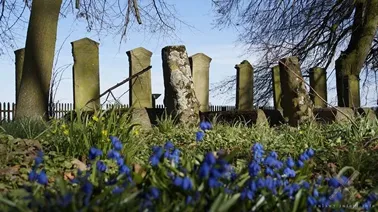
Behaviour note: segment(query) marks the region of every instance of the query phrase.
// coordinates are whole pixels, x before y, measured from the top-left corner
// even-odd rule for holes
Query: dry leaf
[[[72,161],[70,162],[76,167],[74,168],[78,168],[80,171],[84,171],[88,169],[87,168],[86,164],[81,161],[77,159],[75,159]]]

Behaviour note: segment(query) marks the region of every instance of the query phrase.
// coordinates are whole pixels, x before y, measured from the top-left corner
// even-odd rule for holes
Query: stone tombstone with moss
[[[298,59],[297,57],[288,57],[280,60],[279,62],[282,93],[282,100],[281,104],[283,109],[284,116],[289,118],[289,125],[296,126],[301,123],[309,121],[314,121],[313,104],[307,91],[302,76]]]
[[[199,121],[199,103],[195,93],[193,82],[191,74],[191,69],[185,45],[179,45],[177,46],[167,46],[162,49],[162,54],[164,82],[165,90],[164,100],[164,104],[167,109],[167,113],[172,115],[180,124],[197,125]]]
[[[151,70],[149,70],[131,80],[129,84],[129,93],[130,91],[129,100],[129,105],[135,108],[152,108],[152,99],[151,76]],[[153,53],[142,47],[127,51],[129,61],[129,75],[130,77],[140,72],[145,69],[151,65],[151,57]]]
[[[15,98],[16,96],[15,100],[17,101],[17,97],[20,89],[22,74],[23,67],[25,54],[25,48],[22,48],[15,51],[14,50],[15,56],[15,85],[16,87]],[[17,104],[17,102],[15,103]]]
[[[310,77],[310,85],[312,89],[310,89],[310,96],[315,108],[322,108],[327,107],[327,102],[326,104],[327,98],[327,83],[326,70],[322,68],[318,67],[313,67],[315,68],[311,68],[309,73]]]
[[[72,52],[74,60],[73,71],[74,110],[91,111],[98,110],[100,107],[100,101],[99,97],[100,93],[99,63],[99,43],[96,42],[88,38],[85,38],[72,42],[71,41],[72,48]],[[95,99],[95,102],[90,100]],[[89,103],[87,102],[92,101]]]
[[[253,110],[253,85],[254,81],[253,72],[254,71],[252,66],[246,59],[239,64],[234,66],[237,72],[236,83],[236,106],[237,110],[242,111],[249,111]]]
[[[272,68],[272,79],[273,91],[274,103],[274,107],[277,111],[278,110],[282,109],[281,105],[282,93],[280,75],[280,70],[278,65]]]
[[[209,109],[209,73],[210,63],[212,59],[208,56],[202,53],[198,53],[193,55],[189,58],[189,59],[191,67],[195,93],[200,105],[200,111],[203,112],[207,112]]]
[[[151,74],[151,70],[149,70],[131,80],[129,84],[129,93],[130,91],[129,100],[129,104],[132,108],[132,117],[131,121],[139,125],[143,129],[151,129],[151,121],[148,114],[146,108],[152,108],[152,95]],[[129,75],[130,77],[138,73],[147,68],[151,65],[151,57],[153,53],[142,47],[138,47],[125,53],[127,53],[129,61]]]

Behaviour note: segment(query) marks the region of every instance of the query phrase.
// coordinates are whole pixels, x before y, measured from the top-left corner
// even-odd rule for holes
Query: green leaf
[[[236,203],[240,196],[240,193],[233,195],[231,198],[221,205],[221,206],[217,211],[221,212],[226,211],[227,211]]]
[[[217,212],[218,210],[218,209],[222,203],[225,196],[225,194],[223,193],[219,194],[218,196],[213,203],[210,209],[210,212]]]
[[[302,196],[302,189],[300,189],[295,196],[294,208],[293,208],[292,212],[296,212],[299,206],[300,201]]]

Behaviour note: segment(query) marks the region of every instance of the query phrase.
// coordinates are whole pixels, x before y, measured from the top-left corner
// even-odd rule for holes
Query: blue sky
[[[189,1],[175,1],[176,9],[181,19],[195,28],[190,29],[184,26],[180,27],[176,33],[180,40],[176,39],[153,37],[149,34],[145,34],[141,32],[130,31],[128,35],[127,41],[120,44],[120,40],[119,36],[110,35],[99,37],[94,33],[88,33],[85,29],[86,24],[82,21],[74,21],[70,16],[67,18],[61,18],[58,27],[58,32],[56,50],[62,47],[56,67],[74,63],[71,53],[71,46],[70,42],[80,39],[84,37],[88,37],[100,43],[100,87],[102,92],[119,82],[128,77],[128,59],[125,52],[138,47],[143,47],[153,52],[152,61],[152,92],[164,94],[164,88],[161,57],[161,49],[168,45],[177,45],[181,44],[185,45],[189,56],[201,52],[206,54],[212,58],[210,66],[210,84],[217,83],[225,78],[236,74],[234,66],[246,58],[252,63],[257,59],[253,55],[247,56],[243,56],[244,52],[240,45],[236,42],[237,38],[237,31],[231,28],[220,30],[213,28],[214,15],[211,9],[211,1],[197,0]],[[15,77],[14,56],[13,51],[19,48],[23,48],[25,43],[25,37],[20,37],[14,49],[8,49],[8,53],[2,55],[0,60],[1,70],[0,82],[2,87],[0,94],[0,102],[14,102],[15,90]],[[73,99],[72,82],[72,68],[71,66],[64,72],[55,100],[64,103],[72,103]],[[214,105],[235,105],[234,101],[226,101],[231,96],[235,95],[235,91],[232,91],[229,96],[221,96],[214,97],[210,94],[210,103]],[[128,85],[127,83],[114,90],[115,97],[118,97],[128,90]],[[335,91],[329,91],[329,102],[335,102]],[[128,104],[128,92],[119,99],[124,104]],[[26,36],[26,26],[18,31],[20,34]],[[157,100],[157,104],[163,104],[163,95]],[[330,77],[329,85],[334,84],[334,77]],[[362,104],[366,103],[365,99],[361,98]],[[368,101],[372,101],[371,97]]]

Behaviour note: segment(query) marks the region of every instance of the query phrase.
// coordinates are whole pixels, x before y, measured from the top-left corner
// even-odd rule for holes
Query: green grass
[[[359,118],[354,121],[358,125],[336,123],[327,125],[313,123],[294,128],[285,125],[273,128],[266,125],[258,125],[247,127],[239,123],[229,125],[218,123],[215,118],[213,122],[213,130],[207,132],[202,142],[195,142],[195,134],[199,128],[191,128],[175,125],[171,117],[165,116],[158,120],[159,125],[147,132],[139,130],[138,126],[130,123],[130,114],[126,113],[121,116],[113,111],[107,115],[103,112],[98,112],[92,117],[76,118],[72,123],[61,119],[48,122],[24,120],[19,122],[3,123],[0,129],[0,160],[5,162],[0,165],[1,170],[19,165],[17,173],[9,175],[0,175],[0,191],[8,191],[16,189],[27,180],[27,173],[31,166],[32,161],[25,160],[26,156],[19,155],[15,157],[14,153],[20,144],[20,139],[36,139],[42,144],[48,162],[44,165],[49,176],[61,176],[65,173],[74,171],[76,167],[70,162],[74,159],[78,159],[84,162],[90,147],[95,146],[106,152],[110,149],[109,135],[117,136],[124,144],[125,148],[123,153],[130,164],[137,164],[146,165],[153,145],[162,145],[168,140],[172,141],[188,159],[196,159],[197,155],[212,151],[223,150],[227,152],[237,152],[232,162],[236,169],[244,166],[251,158],[251,146],[257,142],[261,143],[267,151],[276,151],[280,157],[292,156],[297,157],[306,149],[311,147],[316,151],[313,176],[320,174],[327,176],[333,176],[345,167],[351,167],[359,174],[353,181],[354,188],[361,193],[377,188],[378,184],[378,167],[378,122]],[[346,170],[347,175],[353,174],[350,170]],[[8,158],[17,158],[17,160],[12,160]]]

